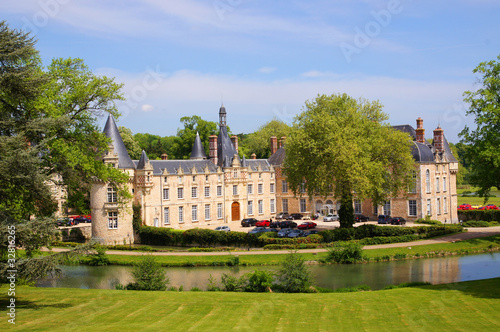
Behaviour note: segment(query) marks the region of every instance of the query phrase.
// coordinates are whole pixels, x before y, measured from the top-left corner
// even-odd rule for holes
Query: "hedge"
[[[458,216],[459,220],[466,221],[472,220],[481,221],[479,220],[488,221],[500,221],[500,210],[459,210],[458,212]]]

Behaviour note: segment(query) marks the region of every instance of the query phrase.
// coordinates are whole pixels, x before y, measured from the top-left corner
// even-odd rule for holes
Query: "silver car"
[[[337,221],[339,220],[339,216],[334,214],[329,214],[323,218],[323,221],[326,222],[330,222]]]
[[[287,237],[288,235],[292,230],[291,228],[285,228],[278,231],[278,237],[283,238],[283,237]]]
[[[215,231],[220,231],[229,232],[230,230],[229,226],[219,226],[215,228]]]

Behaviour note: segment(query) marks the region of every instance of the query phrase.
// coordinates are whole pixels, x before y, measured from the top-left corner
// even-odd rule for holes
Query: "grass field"
[[[469,188],[464,188],[458,189],[457,187],[457,195],[458,193],[457,201],[458,205],[464,204],[479,205],[484,205],[484,198],[482,197],[464,197],[460,196],[462,195],[464,191],[476,192],[478,188],[472,187],[467,187]],[[488,200],[487,204],[494,204],[498,206],[500,206],[500,191],[498,190],[493,190],[497,188],[492,188],[491,194],[496,196],[494,197],[490,197]]]
[[[352,293],[301,294],[200,292],[153,292],[19,287],[16,291],[16,327],[7,322],[6,308],[7,302],[5,285],[1,290],[0,305],[1,317],[0,330],[45,331],[240,331],[443,331],[500,331],[500,278],[441,285]]]

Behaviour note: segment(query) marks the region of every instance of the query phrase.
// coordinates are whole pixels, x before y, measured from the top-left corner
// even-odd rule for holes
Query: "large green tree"
[[[248,153],[255,153],[258,158],[269,158],[271,154],[270,143],[270,138],[275,135],[279,140],[283,137],[287,137],[290,131],[290,126],[284,122],[276,118],[275,118],[261,126],[256,132],[250,134],[240,144],[244,150]]]
[[[217,123],[210,121],[203,120],[201,117],[194,115],[190,117],[182,117],[180,120],[184,127],[178,130],[177,135],[180,139],[176,155],[180,158],[188,160],[191,154],[196,135],[198,133],[207,155],[209,154],[209,135],[218,135]]]
[[[464,129],[460,134],[462,138],[461,142],[467,146],[463,151],[465,160],[469,166],[469,182],[474,185],[479,186],[479,193],[487,199],[490,191],[492,187],[500,188],[500,154],[499,150],[500,142],[500,55],[494,60],[480,63],[472,72],[480,75],[478,82],[481,86],[475,91],[468,91],[464,92],[464,101],[469,104],[469,109],[466,114],[474,117],[475,128],[471,128],[466,125]]]
[[[119,116],[114,101],[121,98],[121,86],[109,78],[96,76],[78,59],[55,59],[48,68],[43,68],[33,37],[21,31],[10,29],[5,22],[0,22],[0,226],[1,230],[0,251],[5,254],[7,248],[8,228],[13,226],[20,231],[17,244],[28,248],[34,253],[37,247],[50,244],[55,223],[45,218],[52,215],[56,208],[52,194],[51,184],[67,186],[68,202],[81,201],[88,197],[88,191],[93,180],[97,179],[122,184],[128,179],[127,175],[98,161],[109,141],[97,126],[97,117],[104,112]],[[56,261],[49,256],[33,260],[19,261],[19,274],[41,275],[56,266]],[[38,272],[34,272],[34,267],[39,267]],[[31,231],[26,233],[23,229]]]
[[[410,152],[410,140],[407,134],[395,130],[385,123],[388,118],[377,101],[370,102],[363,99],[355,99],[345,94],[334,94],[330,96],[320,95],[315,100],[306,102],[304,111],[296,117],[286,145],[285,172],[291,189],[297,194],[302,186],[310,197],[314,195],[326,196],[332,195],[342,204],[339,213],[341,227],[352,227],[354,222],[353,207],[353,197],[360,199],[371,198],[377,205],[388,198],[400,196],[406,192],[416,166]]]

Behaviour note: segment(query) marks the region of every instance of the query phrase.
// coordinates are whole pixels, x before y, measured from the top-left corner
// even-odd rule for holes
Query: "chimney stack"
[[[437,152],[441,153],[444,152],[444,131],[438,126],[434,131],[434,137],[433,144],[436,151]]]
[[[162,154],[161,155],[161,160],[168,160],[168,154],[164,153]]]
[[[276,136],[272,136],[270,139],[270,143],[271,155],[273,155],[277,150],[278,149],[277,138]]]
[[[426,143],[425,136],[425,130],[423,127],[423,119],[419,117],[416,121],[417,125],[416,134],[416,140],[417,142],[425,144]]]
[[[256,155],[257,154],[253,153],[252,152],[251,159],[256,159]]]
[[[232,143],[234,146],[237,153],[238,153],[238,137],[234,135],[232,137],[231,135],[231,139],[230,137]]]
[[[210,135],[209,138],[209,159],[216,165],[218,164],[217,149],[217,136],[215,135]]]

